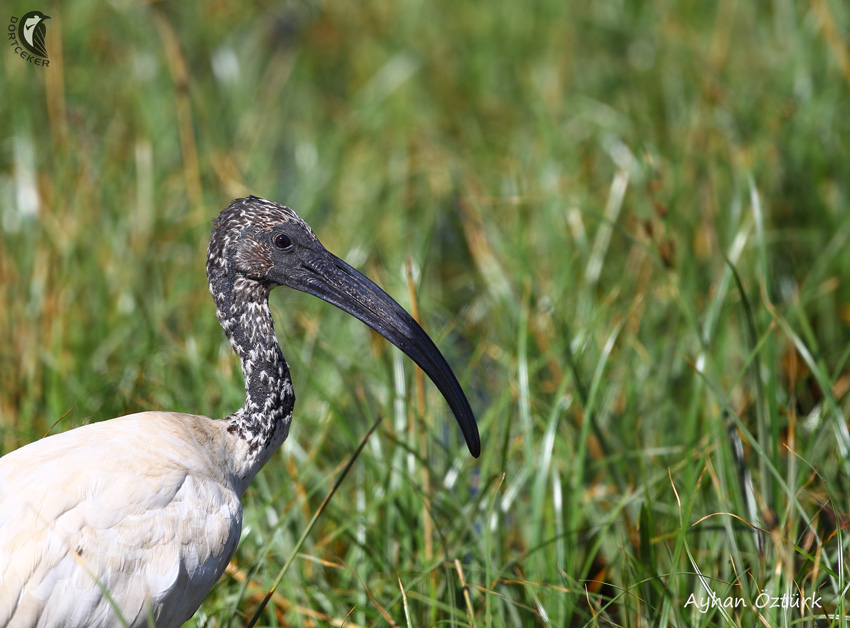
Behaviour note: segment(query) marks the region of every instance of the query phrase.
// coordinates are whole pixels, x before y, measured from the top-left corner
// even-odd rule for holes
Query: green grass
[[[49,69],[33,68],[3,47],[0,60],[0,453],[55,431],[148,408],[226,416],[244,401],[242,375],[217,323],[203,270],[210,221],[231,198],[253,193],[294,206],[329,248],[371,276],[409,308],[405,261],[412,262],[420,317],[455,369],[479,418],[484,450],[478,462],[470,459],[444,402],[428,382],[421,413],[413,365],[353,319],[312,298],[281,289],[272,295],[272,307],[299,398],[290,438],[246,494],[243,538],[233,563],[190,625],[244,626],[340,471],[377,416],[385,419],[309,536],[258,626],[780,626],[847,626],[850,526],[850,245],[850,11],[844,2],[508,2],[236,3],[50,2],[39,7],[13,0],[0,19],[38,8],[48,14]],[[759,594],[819,596],[824,609],[754,609]],[[695,610],[709,592],[746,601],[746,608]]]

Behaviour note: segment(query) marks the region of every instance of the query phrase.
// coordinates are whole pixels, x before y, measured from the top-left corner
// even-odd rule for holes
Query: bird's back
[[[0,459],[0,627],[15,628],[57,626],[121,626],[115,606],[130,626],[147,626],[149,612],[157,626],[179,626],[191,617],[234,553],[241,530],[242,511],[237,490],[226,466],[224,426],[205,417],[173,413],[146,412],[86,426],[32,443]]]

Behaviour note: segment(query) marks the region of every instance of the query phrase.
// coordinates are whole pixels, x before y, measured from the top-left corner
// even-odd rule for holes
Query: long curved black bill
[[[366,324],[392,343],[413,360],[431,379],[447,401],[458,422],[470,452],[476,459],[480,454],[480,438],[477,424],[468,401],[452,370],[439,350],[418,323],[393,299],[373,282],[345,262],[321,247],[320,251],[303,264],[303,272],[298,272],[287,278],[286,284],[291,287],[316,296],[350,314]]]

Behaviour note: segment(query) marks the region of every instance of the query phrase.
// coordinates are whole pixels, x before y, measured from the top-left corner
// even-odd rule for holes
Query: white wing
[[[131,627],[145,627],[150,612],[159,627],[180,626],[192,616],[235,552],[241,530],[242,510],[232,479],[221,461],[227,459],[214,443],[223,444],[220,424],[204,417],[170,413],[146,412],[87,426],[40,440],[0,458],[0,627],[120,627],[115,605]]]

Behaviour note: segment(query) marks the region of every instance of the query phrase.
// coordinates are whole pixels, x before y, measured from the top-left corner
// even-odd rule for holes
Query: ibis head
[[[477,425],[469,403],[453,372],[439,350],[417,322],[391,297],[372,281],[326,249],[303,220],[287,207],[255,197],[247,197],[233,202],[219,217],[216,224],[217,241],[211,244],[208,271],[213,281],[216,273],[235,273],[251,280],[273,286],[286,286],[315,296],[354,316],[387,339],[413,360],[431,379],[443,395],[456,417],[471,454],[477,458],[480,453],[480,440]]]

